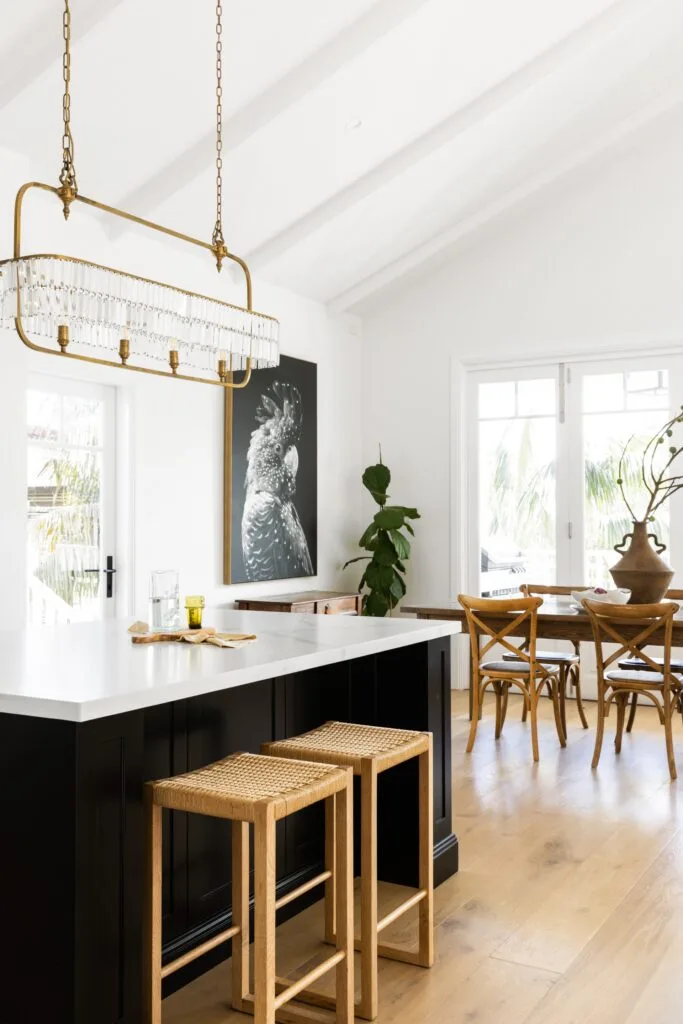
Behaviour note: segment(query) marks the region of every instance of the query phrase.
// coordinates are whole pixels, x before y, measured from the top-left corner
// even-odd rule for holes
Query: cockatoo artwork
[[[241,525],[242,547],[246,578],[251,582],[314,575],[308,544],[295,503],[299,457],[297,444],[300,440],[303,426],[303,409],[299,389],[292,384],[275,381],[261,397],[256,413],[257,428],[252,432],[247,456],[246,491]]]

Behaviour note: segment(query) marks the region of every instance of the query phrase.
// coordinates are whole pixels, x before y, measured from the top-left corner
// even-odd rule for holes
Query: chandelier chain
[[[216,9],[216,219],[212,239],[213,246],[217,250],[223,250],[225,246],[222,219],[222,151],[223,147],[222,136],[222,57],[223,53],[222,34],[222,16],[223,12],[221,0],[217,0]],[[220,259],[218,265],[220,270]]]
[[[63,63],[63,78],[64,84],[63,107],[63,164],[59,179],[62,186],[77,192],[77,181],[75,167],[75,150],[73,137],[71,129],[71,97],[70,93],[71,77],[71,16],[69,0],[65,0],[63,16],[63,38],[64,42]]]

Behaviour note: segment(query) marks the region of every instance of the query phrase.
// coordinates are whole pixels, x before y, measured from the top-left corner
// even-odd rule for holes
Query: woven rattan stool
[[[349,1024],[353,1021],[353,923],[352,772],[347,768],[240,753],[198,770],[166,780],[147,783],[145,789],[147,824],[146,931],[145,952],[146,1024],[161,1024],[161,980],[225,941],[232,939],[233,1008],[254,1014],[256,1024],[274,1024],[276,1011],[290,1000],[307,996],[309,1001],[317,996],[307,987],[331,969],[336,967],[336,997],[332,1002],[338,1023]],[[162,807],[232,820],[232,862],[233,926],[172,962],[162,966],[161,930],[162,868]],[[337,897],[337,951],[303,977],[291,982],[276,977],[275,962],[276,909],[319,884],[333,880]],[[326,800],[326,826],[336,834],[336,859],[323,873],[276,901],[275,851],[275,822],[321,800]],[[254,994],[249,989],[249,822],[254,824],[255,905],[254,910]],[[307,1007],[301,1019],[329,1021],[329,1015],[315,1014]],[[287,1007],[288,1020],[298,1018],[295,1007]]]
[[[337,722],[330,722],[312,731],[294,738],[263,745],[263,752],[280,757],[332,763],[352,768],[355,775],[361,776],[361,935],[356,947],[361,953],[361,994],[356,1009],[358,1016],[374,1021],[378,1011],[378,956],[430,968],[434,961],[433,918],[433,778],[431,734]],[[377,777],[380,773],[413,757],[419,758],[419,890],[382,919],[378,921],[377,898]],[[419,905],[419,940],[417,952],[407,951],[398,946],[378,943],[378,934],[415,905]],[[325,918],[326,940],[333,942],[335,937],[334,884],[328,880],[325,893]],[[326,846],[326,867],[329,871],[334,858],[334,841]],[[328,836],[333,832],[328,826]]]

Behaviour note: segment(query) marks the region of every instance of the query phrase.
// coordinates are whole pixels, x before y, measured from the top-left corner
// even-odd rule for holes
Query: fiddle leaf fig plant
[[[388,489],[391,479],[390,471],[382,462],[380,449],[380,460],[378,464],[367,467],[362,475],[362,482],[380,508],[359,540],[359,547],[370,553],[354,558],[345,563],[344,567],[359,561],[368,562],[359,584],[359,590],[362,594],[362,615],[382,617],[393,610],[406,593],[405,576],[406,570],[405,561],[409,558],[411,549],[410,541],[406,534],[415,535],[410,520],[421,518],[416,508],[387,504],[389,498]]]

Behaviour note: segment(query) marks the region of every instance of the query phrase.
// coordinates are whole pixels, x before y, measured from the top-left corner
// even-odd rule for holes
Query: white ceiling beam
[[[34,81],[38,79],[53,63],[61,58],[62,38],[62,17],[60,8],[55,3],[53,15],[46,17],[43,13],[35,19],[19,39],[14,42],[10,53],[6,54],[0,69],[0,109],[6,106]],[[72,16],[72,42],[76,43],[125,0],[91,0],[85,4],[81,4],[76,17]]]
[[[501,109],[563,66],[585,53],[588,48],[599,47],[630,21],[648,14],[659,0],[616,0],[609,7],[441,122],[327,200],[245,255],[253,270],[258,270],[282,256],[332,219],[341,215],[465,131]]]
[[[223,123],[223,153],[232,151],[339,70],[353,58],[367,49],[422,6],[428,0],[378,0],[372,7],[305,60]],[[215,135],[213,129],[157,173],[121,199],[117,205],[143,216],[166,201],[209,167],[215,159]],[[126,227],[117,225],[110,231],[113,236],[121,233]]]
[[[679,110],[683,104],[683,93],[668,96],[651,105],[643,112],[624,121],[594,144],[576,152],[569,158],[546,168],[516,188],[510,190],[471,216],[464,219],[393,261],[358,284],[330,300],[327,305],[332,312],[339,313],[347,312],[381,291],[397,286],[400,280],[413,273],[426,274],[432,261],[443,260],[445,252],[450,259],[479,239],[484,231],[498,226],[506,217],[519,214],[524,208],[536,202],[549,191],[575,174],[594,167],[630,144],[635,136],[658,121]]]

